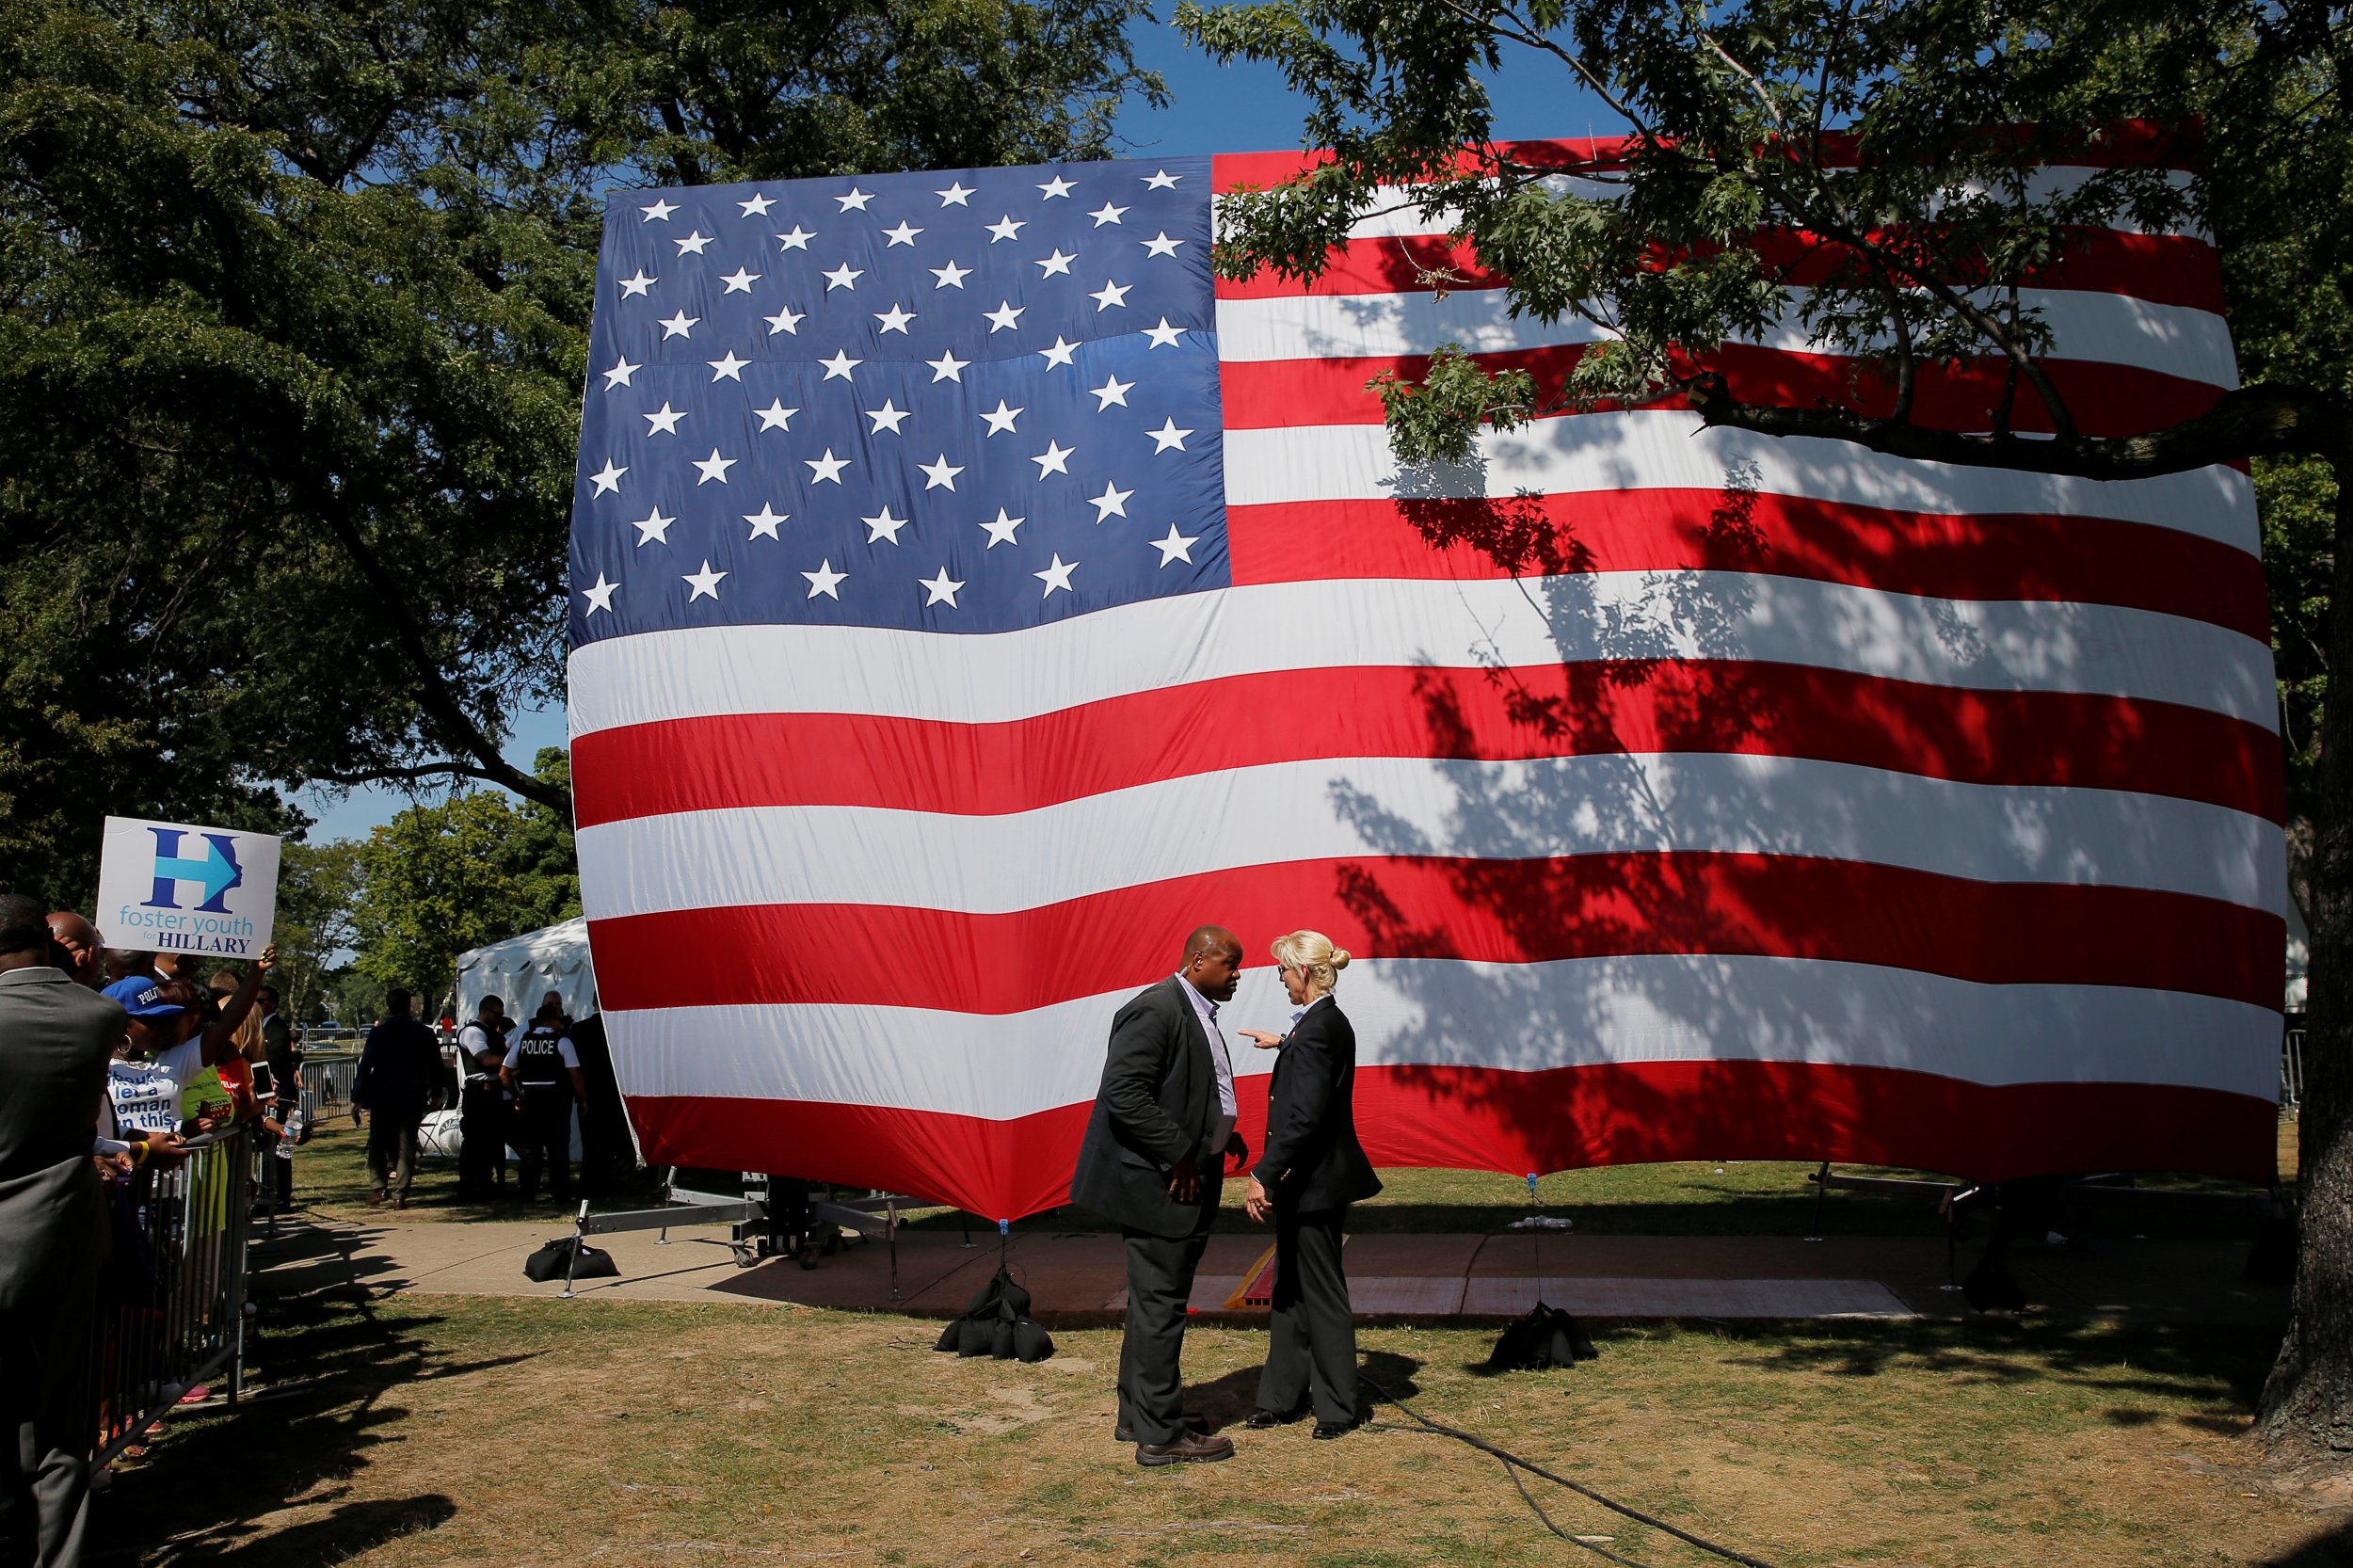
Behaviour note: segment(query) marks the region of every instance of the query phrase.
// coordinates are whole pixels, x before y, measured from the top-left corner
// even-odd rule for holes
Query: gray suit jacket
[[[75,984],[60,971],[44,966],[0,972],[0,1311],[21,1309],[65,1294],[60,1288],[81,1272],[94,1272],[104,1256],[107,1232],[100,1184],[90,1158],[98,1111],[105,1089],[108,1060],[126,1031],[121,1006]]]
[[[1209,1227],[1219,1201],[1224,1153],[1209,1147],[1219,1111],[1212,1049],[1182,985],[1173,975],[1128,1000],[1113,1018],[1103,1076],[1071,1185],[1072,1201],[1140,1231],[1169,1238],[1186,1237]],[[1180,1204],[1168,1193],[1171,1168],[1189,1150],[1202,1174],[1202,1197],[1196,1205]]]

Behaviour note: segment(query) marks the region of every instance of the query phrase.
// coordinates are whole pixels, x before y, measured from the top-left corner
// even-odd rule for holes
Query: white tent
[[[576,1019],[599,1012],[598,993],[590,960],[586,920],[579,918],[461,953],[457,959],[456,1016],[461,1020],[472,1018],[485,995],[498,995],[510,1015],[528,1020],[547,990],[558,992],[568,1014]]]

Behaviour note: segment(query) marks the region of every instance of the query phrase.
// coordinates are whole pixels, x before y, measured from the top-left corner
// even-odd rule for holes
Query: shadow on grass
[[[232,1560],[253,1568],[312,1568],[437,1527],[455,1515],[457,1504],[440,1494],[352,1502],[340,1501],[376,1447],[404,1441],[395,1429],[409,1412],[392,1398],[404,1384],[461,1376],[530,1359],[535,1352],[454,1362],[429,1341],[439,1316],[378,1315],[363,1290],[344,1289],[289,1297],[256,1293],[260,1312],[248,1344],[248,1397],[238,1404],[174,1417],[145,1460],[121,1466],[94,1509],[89,1560],[96,1568],[170,1568]],[[314,1517],[270,1525],[254,1523],[291,1507],[327,1508]]]
[[[2284,1555],[2267,1559],[2255,1568],[2353,1568],[2353,1523],[2339,1526],[2298,1545]]]
[[[2053,1380],[2122,1395],[2137,1394],[2201,1400],[2251,1411],[2280,1342],[2278,1328],[2234,1325],[2124,1324],[2052,1319],[2021,1320],[1974,1319],[1962,1320],[1728,1325],[1718,1331],[1735,1362],[1775,1369],[1868,1379],[1898,1367],[1940,1372],[1963,1382],[2016,1384]],[[2107,1416],[2119,1426],[2158,1418],[2144,1410],[2117,1406]]]

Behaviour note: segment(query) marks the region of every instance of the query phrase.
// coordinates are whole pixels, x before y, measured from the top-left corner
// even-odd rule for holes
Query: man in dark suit
[[[1248,1151],[1233,1129],[1236,1112],[1230,1050],[1216,1022],[1217,1005],[1232,999],[1243,959],[1240,942],[1223,927],[1202,926],[1188,938],[1179,970],[1127,1002],[1113,1018],[1105,1068],[1072,1183],[1072,1200],[1121,1223],[1126,1242],[1128,1300],[1119,1374],[1119,1438],[1137,1442],[1137,1463],[1149,1466],[1225,1459],[1234,1451],[1231,1440],[1200,1431],[1182,1412],[1181,1351],[1189,1297],[1221,1192],[1225,1158],[1245,1160]]]
[[[1245,1208],[1253,1220],[1276,1225],[1276,1266],[1268,1354],[1249,1428],[1261,1431],[1289,1421],[1312,1391],[1317,1439],[1339,1438],[1355,1424],[1357,1379],[1353,1311],[1340,1255],[1347,1205],[1376,1194],[1382,1186],[1358,1139],[1352,1112],[1356,1044],[1352,1025],[1331,994],[1351,956],[1318,933],[1303,931],[1277,940],[1273,951],[1290,999],[1304,1006],[1286,1038],[1244,1030],[1255,1044],[1280,1048],[1270,1090],[1266,1144],[1249,1181]]]
[[[40,1568],[65,1568],[81,1560],[88,1495],[85,1454],[94,1432],[86,1390],[98,1275],[107,1233],[100,1179],[91,1159],[96,1117],[105,1093],[108,1061],[127,1030],[124,1011],[52,965],[51,936],[41,904],[18,895],[0,895],[0,1345],[8,1349],[0,1358],[0,1560],[19,1561],[27,1549]]]

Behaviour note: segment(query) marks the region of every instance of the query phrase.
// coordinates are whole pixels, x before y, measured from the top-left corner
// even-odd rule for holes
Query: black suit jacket
[[[73,1298],[72,1279],[94,1272],[105,1253],[106,1232],[101,1184],[90,1159],[99,1111],[107,1085],[107,1063],[126,1031],[121,1006],[78,985],[61,971],[44,966],[0,972],[0,1313]]]
[[[1071,1200],[1137,1230],[1172,1239],[1208,1229],[1219,1201],[1224,1151],[1209,1148],[1219,1111],[1212,1049],[1181,983],[1173,975],[1124,1003],[1112,1024],[1105,1068],[1071,1186]],[[1202,1195],[1196,1204],[1181,1204],[1167,1192],[1172,1167],[1190,1151],[1202,1176]]]
[[[1306,1211],[1333,1209],[1377,1193],[1383,1188],[1359,1143],[1352,1111],[1356,1046],[1352,1024],[1328,996],[1308,1006],[1279,1051],[1271,1087],[1266,1144],[1253,1173],[1280,1208]]]

